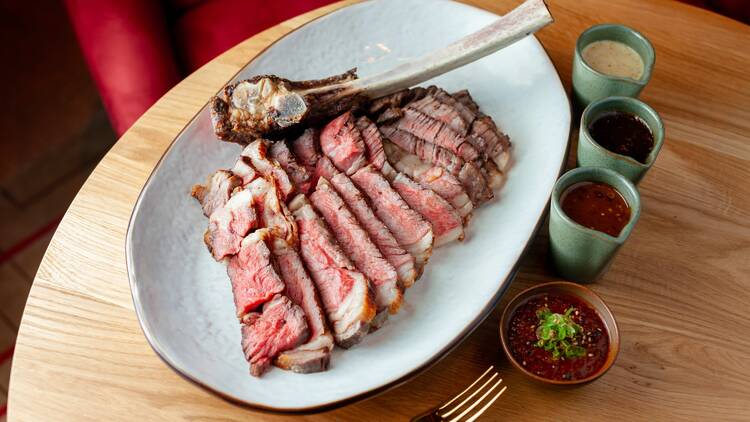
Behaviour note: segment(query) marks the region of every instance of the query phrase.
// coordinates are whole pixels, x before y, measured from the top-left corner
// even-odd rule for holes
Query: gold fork
[[[411,419],[412,422],[440,422],[444,421],[453,422],[457,422],[466,416],[465,422],[473,422],[487,410],[506,390],[508,386],[504,386],[492,396],[489,400],[484,400],[502,384],[502,378],[499,378],[499,373],[494,370],[494,366],[490,366],[483,374],[468,387],[443,405],[432,409]],[[474,411],[476,407],[484,402],[484,405]],[[474,397],[483,392],[485,392],[477,398]],[[480,387],[474,387],[482,382]]]

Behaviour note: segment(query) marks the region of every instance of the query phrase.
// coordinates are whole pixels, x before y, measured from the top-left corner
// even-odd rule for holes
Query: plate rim
[[[521,260],[526,254],[538,232],[549,210],[549,197],[541,212],[530,235],[507,276],[494,296],[474,319],[444,347],[435,353],[432,357],[400,377],[378,387],[340,399],[312,406],[298,407],[276,407],[248,401],[211,387],[171,361],[161,348],[158,341],[149,330],[142,316],[144,312],[136,294],[138,290],[132,254],[133,226],[142,204],[144,194],[153,181],[154,175],[163,164],[165,158],[186,130],[209,106],[207,101],[180,130],[170,142],[151,171],[139,193],[128,221],[125,242],[126,267],[134,309],[138,323],[149,345],[155,353],[167,366],[184,379],[234,405],[248,409],[274,414],[315,414],[339,408],[360,401],[371,398],[407,383],[420,374],[428,370],[445,358],[454,350],[483,323],[495,308],[514,279],[519,269]],[[301,29],[335,13],[373,1],[366,0],[341,7],[316,17],[279,37],[260,50],[234,73],[225,84],[233,80],[251,64],[269,49],[282,40]],[[565,169],[570,150],[570,141],[573,127],[572,122],[572,104],[557,70],[546,49],[533,33],[529,35],[542,50],[546,60],[555,71],[559,85],[568,105],[568,127],[565,150],[556,178],[560,176]],[[498,16],[496,13],[468,4],[453,0],[442,0]],[[217,92],[222,91],[223,85]]]

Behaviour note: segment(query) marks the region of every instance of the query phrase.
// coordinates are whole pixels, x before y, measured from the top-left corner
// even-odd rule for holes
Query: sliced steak
[[[252,161],[249,157],[244,156],[240,156],[232,169],[232,173],[236,176],[240,177],[242,181],[240,185],[245,186],[261,175],[253,168]]]
[[[224,206],[214,211],[210,216],[208,228],[204,235],[204,241],[215,260],[219,261],[240,251],[241,242],[250,230],[257,227],[257,217],[253,205],[253,198],[251,193],[245,190],[241,190],[233,195]]]
[[[454,92],[451,96],[464,105],[469,109],[475,114],[479,114],[479,107],[473,99],[468,91],[464,89],[460,91]]]
[[[271,237],[269,229],[260,229],[250,234],[242,240],[240,252],[230,258],[227,268],[227,272],[231,282],[238,317],[241,318],[278,294],[283,292],[285,285],[273,265],[270,251],[266,242]]]
[[[320,294],[329,321],[332,325],[336,343],[342,347],[347,348],[357,344],[368,332],[376,310],[367,278],[357,270],[342,250],[325,224],[316,213],[304,195],[298,195],[289,203],[299,230],[301,255]]]
[[[409,153],[415,155],[421,160],[441,167],[458,178],[474,204],[478,205],[491,199],[494,195],[480,169],[473,163],[465,161],[446,149],[425,141],[407,132],[402,131],[391,125],[385,125],[380,128],[382,133],[392,142]]]
[[[253,195],[253,200],[260,222],[260,226],[264,227],[271,231],[274,237],[283,239],[292,247],[296,247],[297,243],[297,227],[287,207],[281,200],[279,192],[272,179],[257,178],[245,188]]]
[[[317,148],[320,133],[318,129],[312,128],[308,128],[297,138],[291,142],[291,147],[294,154],[298,161],[308,169],[310,173],[314,173],[315,166],[320,156],[320,154]]]
[[[410,106],[404,109],[404,116],[393,124],[395,127],[410,133],[424,140],[447,149],[468,162],[479,160],[481,158],[479,153],[474,146],[470,144],[466,138],[458,133],[442,122],[433,118]]]
[[[471,129],[470,136],[483,140],[488,155],[501,171],[506,168],[510,158],[510,151],[511,145],[510,138],[504,133],[499,130],[491,117],[485,115],[481,115],[474,120]]]
[[[370,281],[375,293],[375,297],[378,313],[385,311],[394,315],[398,310],[402,300],[402,291],[398,285],[396,270],[382,255],[365,230],[360,225],[354,214],[350,211],[343,200],[325,178],[320,178],[316,190],[311,194],[309,199],[319,214],[323,217],[336,238],[343,251],[349,256],[356,266]]]
[[[473,163],[465,163],[457,176],[458,180],[462,183],[474,204],[481,204],[490,200],[495,196],[483,172]]]
[[[423,161],[442,167],[449,171],[451,174],[458,175],[464,164],[464,160],[454,154],[450,151],[446,149],[424,140],[408,132],[399,129],[392,125],[384,125],[379,127],[382,133],[392,142],[409,153],[416,155]]]
[[[362,116],[357,120],[356,124],[364,142],[369,163],[373,165],[380,170],[387,176],[391,173],[389,161],[384,150],[384,142],[383,137],[376,125],[366,117]]]
[[[327,124],[321,133],[320,140],[321,149],[324,155],[330,158],[339,170],[348,175],[350,175],[366,164],[365,150],[365,146],[360,133],[355,124],[355,120],[351,113],[347,112],[338,117]]]
[[[287,174],[291,180],[296,192],[307,193],[313,188],[312,181],[312,177],[305,166],[298,162],[290,150],[286,142],[282,140],[272,143],[268,149],[269,156],[279,164]]]
[[[268,156],[268,141],[258,139],[247,145],[242,151],[241,156],[249,158],[253,168],[264,177],[273,180],[281,196],[282,201],[286,201],[294,191],[294,186],[287,174],[278,162]]]
[[[437,87],[430,87],[430,94],[441,103],[450,107],[455,110],[465,124],[461,125],[468,130],[477,116],[477,111],[474,110],[468,107],[453,97],[445,91]]]
[[[233,173],[227,170],[219,170],[208,177],[206,185],[197,184],[192,187],[191,194],[201,205],[205,216],[210,217],[215,210],[223,207],[229,199],[234,189],[240,186],[242,181],[239,177],[234,176]]]
[[[375,213],[389,229],[401,246],[413,255],[419,272],[427,262],[431,253],[433,244],[433,233],[429,223],[424,220],[421,215],[412,209],[408,205],[392,187],[382,174],[371,165],[367,165],[351,176],[352,180],[363,193],[369,198]]]
[[[463,221],[456,211],[448,202],[433,191],[418,184],[402,173],[398,173],[391,183],[393,187],[411,208],[423,216],[431,226],[434,237],[434,248],[456,240],[464,240]]]
[[[415,182],[408,176],[395,170],[391,165],[384,150],[384,140],[378,128],[367,117],[362,117],[357,122],[357,126],[360,130],[365,143],[369,162],[383,173],[390,181],[392,186],[410,207],[423,216],[431,224],[435,240],[435,247],[457,239],[464,240],[463,221],[451,204],[430,189]]]
[[[473,205],[467,193],[457,178],[441,167],[432,165],[421,161],[416,155],[405,153],[407,152],[392,143],[385,141],[384,146],[386,154],[396,170],[401,172],[409,176],[418,183],[434,191],[443,198],[447,200],[456,210],[466,223],[470,217],[473,210]]]
[[[293,349],[283,352],[275,359],[274,364],[279,367],[299,373],[307,373],[323,371],[327,369],[333,344],[333,337],[327,324],[318,294],[311,280],[297,251],[287,245],[283,239],[273,239],[271,248],[281,276],[286,286],[285,294],[304,311],[310,334],[307,342]]]
[[[246,358],[250,364],[250,373],[257,377],[262,375],[269,367],[274,357],[283,351],[295,348],[306,341],[309,336],[309,332],[304,313],[300,307],[292,303],[287,297],[280,295],[275,295],[270,301],[263,306],[262,313],[255,312],[245,315],[242,319],[241,331],[242,335],[242,347]]]
[[[468,120],[463,116],[459,112],[456,108],[442,102],[433,95],[428,95],[420,100],[410,103],[407,107],[415,109],[445,124],[462,136],[467,136],[473,117]]]
[[[421,87],[417,87],[410,89],[404,89],[388,95],[372,100],[369,105],[367,111],[368,115],[375,117],[379,116],[388,109],[399,108],[407,103],[424,97],[427,93],[426,89]]]
[[[467,109],[474,113],[476,117],[472,123],[469,135],[485,140],[487,154],[496,164],[500,171],[504,171],[507,166],[510,156],[511,143],[509,137],[498,128],[493,120],[488,116],[481,113],[480,109],[467,90],[463,90],[449,95],[453,98]]]
[[[466,139],[478,152],[482,161],[487,161],[491,155],[488,141],[469,132],[477,115],[464,105],[453,98],[446,92],[439,88],[433,86],[427,89],[431,93],[424,98],[416,102],[410,103],[409,107],[417,110],[434,119],[442,122]],[[477,161],[478,165],[482,163]]]
[[[354,184],[348,176],[339,172],[326,156],[318,161],[318,175],[327,179],[342,198],[385,258],[396,270],[400,284],[409,288],[415,281],[417,276],[414,257],[400,246],[393,234],[376,215],[361,192]]]
[[[505,175],[499,170],[496,164],[492,161],[487,161],[482,164],[481,171],[490,188],[494,190],[502,185],[505,179]]]
[[[312,189],[317,183],[316,165],[321,155],[318,149],[320,131],[315,128],[308,128],[297,138],[291,141],[291,149],[298,162],[306,168],[310,177],[310,188]]]

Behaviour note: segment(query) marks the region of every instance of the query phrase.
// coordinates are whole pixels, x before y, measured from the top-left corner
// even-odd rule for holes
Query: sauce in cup
[[[561,195],[561,203],[563,212],[577,223],[591,229],[596,230],[617,237],[630,219],[630,208],[620,192],[608,184],[599,182],[581,182],[571,186]]]

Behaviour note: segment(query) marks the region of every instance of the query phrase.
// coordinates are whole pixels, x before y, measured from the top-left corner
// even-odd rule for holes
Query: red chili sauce
[[[603,366],[607,358],[609,347],[609,341],[605,326],[598,314],[586,303],[571,295],[559,294],[561,295],[544,295],[533,298],[517,309],[511,318],[508,335],[510,349],[514,359],[523,367],[534,374],[547,379],[568,381],[582,379],[594,374]],[[585,348],[585,355],[578,357],[553,359],[551,353],[535,345],[538,339],[536,332],[539,321],[537,311],[545,307],[555,313],[563,314],[568,308],[573,307],[572,320],[583,328],[582,333],[573,340],[578,344]]]
[[[630,157],[644,164],[654,146],[654,137],[648,125],[639,117],[631,113],[615,111],[609,112],[594,120],[588,127],[589,132],[595,141],[603,147],[612,152]]]
[[[598,182],[583,182],[572,185],[563,192],[560,200],[564,213],[574,221],[588,228],[595,230],[617,237],[630,219],[630,207],[620,193],[610,185]]]

